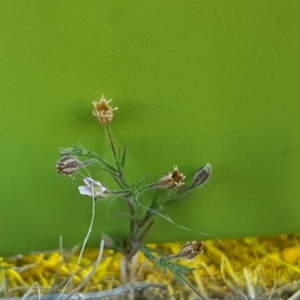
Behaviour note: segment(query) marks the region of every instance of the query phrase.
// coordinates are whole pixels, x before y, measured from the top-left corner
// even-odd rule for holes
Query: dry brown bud
[[[182,247],[181,251],[177,254],[171,257],[171,258],[186,259],[191,259],[198,255],[198,254],[203,253],[203,248],[204,242],[200,242],[192,241],[193,242],[189,242]]]
[[[67,175],[71,175],[75,173],[81,168],[85,166],[89,165],[96,162],[96,160],[94,159],[92,159],[84,161],[79,161],[76,157],[72,156],[64,156],[60,159],[61,160],[57,162],[56,167],[59,174]]]
[[[58,163],[57,161],[56,167],[58,171],[59,174],[67,175],[71,175],[75,173],[80,169],[81,165],[77,158],[70,156],[65,156],[67,157],[62,157],[60,161]]]

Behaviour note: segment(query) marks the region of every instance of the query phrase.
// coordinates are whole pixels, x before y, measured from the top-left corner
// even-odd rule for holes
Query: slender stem
[[[109,128],[108,124],[107,126],[106,124],[105,127],[109,137],[111,147],[114,157],[116,164],[119,170],[119,166],[117,162],[117,157],[115,148],[112,138]]]
[[[131,193],[131,191],[125,190],[118,190],[116,191],[110,191],[110,194],[118,196],[127,195],[128,197]]]
[[[152,183],[144,186],[140,189],[137,191],[142,192],[146,190],[158,187],[159,182],[155,182],[157,183]]]
[[[111,147],[115,161],[117,169],[118,169],[118,173],[117,175],[121,182],[121,184],[125,183],[123,176],[123,172],[120,166],[117,156],[114,143],[112,139],[111,132],[110,134],[109,126],[107,125],[105,125],[106,131],[107,131],[110,142]]]
[[[92,231],[93,226],[95,217],[95,201],[94,188],[92,184],[92,214],[89,229],[88,227],[88,231],[84,239],[83,245],[82,245],[80,253],[78,259],[76,267],[76,271],[77,270],[81,261],[82,257],[84,251],[90,235]],[[62,297],[61,296],[65,290],[71,282],[72,281],[75,274],[73,274],[68,281],[64,287],[60,295],[57,299],[58,300]],[[104,242],[102,239],[101,244],[101,245],[103,244],[104,246]],[[104,247],[102,246],[101,246],[102,248]],[[102,257],[102,252],[101,255]]]
[[[141,234],[139,238],[140,243],[142,243],[145,237],[146,237],[154,223],[154,220],[152,220]]]
[[[179,195],[188,191],[195,188],[195,184],[194,186],[193,184],[183,189],[179,190],[178,190],[177,194]]]
[[[85,166],[86,166],[95,162],[97,162],[97,159],[93,158],[85,161],[81,161],[80,164],[82,167]]]
[[[130,249],[128,254],[127,252],[127,261],[130,261],[136,253],[139,248],[139,235],[141,230],[143,226],[146,222],[150,216],[147,215],[145,220],[142,226],[140,226],[139,221],[135,220],[134,218],[130,218],[129,231],[130,229]],[[118,172],[117,176],[113,176],[118,185],[122,188],[123,183],[125,183],[123,176],[123,172],[121,167],[119,163],[115,147],[108,125],[105,126],[108,135],[111,147],[115,161]],[[130,215],[136,216],[137,212],[135,208],[133,203],[127,198],[130,195],[123,197],[126,201],[128,209]],[[147,185],[142,188],[139,192],[145,191],[145,190],[157,187],[158,183],[153,183]],[[152,221],[141,235],[142,240],[146,236],[149,230],[152,227],[153,223]],[[115,192],[116,195],[120,192]],[[122,193],[124,191],[119,191]]]
[[[115,147],[108,125],[105,126],[109,138],[111,147],[115,161],[118,172],[117,177],[113,176],[118,185],[122,188],[123,182],[124,184],[123,172],[121,168],[118,160],[116,151]],[[137,225],[136,227],[136,222],[134,219],[130,218],[129,230],[130,234],[130,245],[135,239],[136,235],[136,231]],[[135,216],[135,210],[134,206],[131,202],[127,197],[123,197],[125,198],[128,209],[130,215]],[[132,257],[129,253],[129,257],[127,254],[127,261],[130,261]],[[131,247],[130,252],[131,254],[132,250],[132,244]],[[126,253],[126,249],[124,249],[125,251]]]
[[[130,201],[129,199],[124,198],[127,205],[128,209],[130,215],[135,216],[135,210],[133,205]],[[133,233],[135,230],[135,222],[131,217],[130,219],[130,233],[131,239],[133,234]]]
[[[123,186],[120,181],[119,177],[114,176],[112,175],[113,180],[115,181],[120,188],[123,188]]]
[[[196,295],[198,295],[201,300],[209,300],[201,294],[186,278],[181,274],[177,274],[177,276],[178,276],[183,280]]]

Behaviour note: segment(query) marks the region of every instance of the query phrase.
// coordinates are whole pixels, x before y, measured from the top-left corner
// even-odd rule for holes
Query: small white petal
[[[93,196],[92,195],[92,191],[90,187],[86,186],[79,186],[78,189],[79,189],[79,193],[83,195]]]
[[[86,177],[83,179],[84,183],[88,186],[90,186],[94,183],[96,182],[91,178],[87,177]]]
[[[87,195],[91,197],[97,197],[107,192],[107,188],[104,186],[99,182],[92,179],[92,178],[87,177],[83,179],[85,183],[88,186],[80,186],[78,187],[79,191],[79,193],[83,195]]]

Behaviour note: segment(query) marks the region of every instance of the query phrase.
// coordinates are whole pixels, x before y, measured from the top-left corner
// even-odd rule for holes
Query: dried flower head
[[[66,156],[59,159],[61,160],[57,162],[56,167],[59,174],[67,175],[71,175],[75,173],[80,169],[81,165],[80,161],[75,157],[70,156]]]
[[[179,173],[178,168],[176,165],[173,168],[173,172],[169,172],[161,178],[157,186],[158,187],[168,189],[170,189],[178,187],[184,184],[183,179],[184,181],[185,177],[182,173]]]
[[[179,254],[180,256],[180,258],[187,259],[191,259],[195,257],[197,255],[201,253],[203,253],[203,248],[204,242],[199,242],[193,241],[184,245],[181,250]]]
[[[87,177],[83,179],[85,180],[84,181],[86,185],[87,186],[80,186],[78,187],[79,191],[80,194],[89,196],[95,198],[101,197],[104,198],[108,196],[109,194],[108,190],[107,189],[104,185],[99,182],[92,179],[92,178]]]
[[[113,111],[119,109],[116,107],[117,108],[113,108],[107,104],[113,100],[111,99],[107,101],[104,97],[104,94],[99,102],[94,101],[93,104],[94,106],[93,115],[97,117],[98,121],[102,124],[106,126],[110,123],[114,115],[113,116]]]
[[[189,242],[182,247],[180,252],[177,254],[170,256],[170,258],[187,259],[191,259],[198,255],[198,254],[203,253],[203,248],[204,242],[200,242],[192,241],[193,242]]]

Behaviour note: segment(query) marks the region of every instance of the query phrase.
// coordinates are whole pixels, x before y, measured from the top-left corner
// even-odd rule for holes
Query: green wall
[[[91,201],[77,193],[77,186],[83,183],[79,176],[73,184],[71,179],[57,175],[54,165],[59,158],[58,148],[73,146],[76,139],[87,148],[91,148],[108,158],[112,158],[104,130],[92,115],[92,101],[100,99],[103,94],[119,107],[111,127],[116,144],[129,146],[128,176],[133,182],[148,171],[150,181],[154,181],[177,164],[182,172],[191,178],[195,170],[206,163],[212,163],[214,176],[204,188],[195,192],[192,197],[171,207],[170,216],[178,224],[222,238],[300,232],[300,186],[300,141],[299,137],[300,89],[300,1],[269,0],[230,0],[141,1],[93,0],[71,1],[3,0],[0,4],[0,102],[1,183],[0,206],[0,255],[58,248],[59,235],[63,235],[65,247],[70,247],[84,240],[91,216]],[[96,246],[102,233],[121,235],[127,227],[126,219],[113,217],[114,212],[125,209],[120,200],[97,203],[96,223],[91,236],[91,246]],[[207,236],[182,230],[158,218],[148,242],[165,242],[207,238]],[[94,170],[100,180],[107,180]]]

